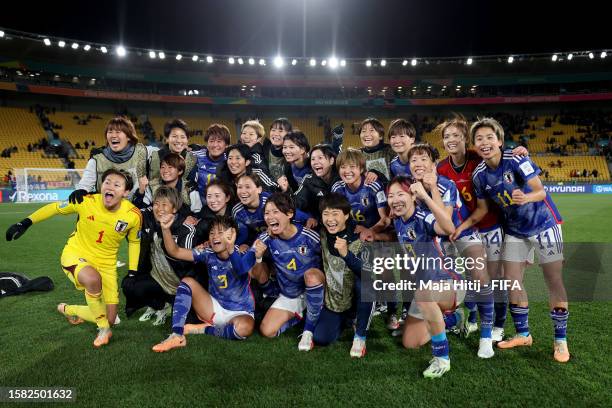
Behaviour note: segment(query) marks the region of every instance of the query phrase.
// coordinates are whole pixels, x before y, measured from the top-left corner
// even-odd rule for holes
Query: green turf
[[[206,406],[347,406],[516,406],[533,405],[545,408],[560,406],[612,406],[610,364],[610,328],[606,321],[612,302],[576,302],[571,305],[569,337],[572,360],[563,366],[552,361],[552,329],[545,302],[532,303],[530,323],[535,342],[531,349],[498,351],[492,360],[484,361],[476,357],[478,339],[461,340],[451,336],[452,371],[439,380],[424,380],[421,375],[430,356],[429,346],[415,352],[403,349],[398,339],[389,336],[380,318],[376,319],[368,339],[368,355],[363,360],[350,360],[351,335],[347,332],[338,344],[305,353],[297,352],[297,331],[293,330],[277,339],[268,340],[256,335],[244,342],[230,342],[206,336],[188,337],[188,348],[159,355],[149,349],[169,333],[169,325],[159,328],[124,317],[110,345],[101,350],[94,350],[91,345],[95,332],[93,325],[70,326],[54,309],[60,301],[81,303],[83,299],[59,269],[59,255],[73,224],[73,217],[57,217],[33,227],[17,242],[0,241],[0,270],[23,272],[30,276],[50,275],[56,283],[56,290],[45,294],[32,294],[0,300],[0,386],[63,386],[76,388],[79,406],[186,406],[196,404]],[[610,242],[612,196],[582,195],[554,196],[566,223],[564,229],[564,242]],[[8,205],[0,205],[0,231],[29,214],[37,205]],[[597,273],[609,276],[612,268],[606,267]],[[126,250],[123,246],[121,258],[126,260]],[[505,329],[512,332],[510,319]]]

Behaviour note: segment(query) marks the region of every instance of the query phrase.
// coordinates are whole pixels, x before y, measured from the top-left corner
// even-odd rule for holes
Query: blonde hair
[[[261,123],[257,120],[249,120],[242,124],[241,129],[241,133],[243,132],[246,127],[250,127],[254,129],[257,134],[259,139],[261,139],[265,137],[265,129]]]
[[[454,113],[452,118],[447,119],[443,122],[436,126],[433,132],[439,139],[443,139],[445,130],[450,127],[455,127],[463,134],[465,141],[466,147],[470,141],[468,137],[469,127],[467,119],[461,114]]]
[[[496,135],[498,140],[501,141],[502,145],[504,144],[504,132],[503,128],[498,121],[492,118],[488,117],[483,117],[474,122],[470,128],[470,138],[472,143],[474,143],[475,137],[476,132],[481,128],[487,127],[493,130]]]
[[[349,148],[342,151],[338,156],[336,160],[336,166],[339,171],[341,166],[345,164],[349,164],[353,163],[359,166],[361,170],[361,174],[364,174],[366,170],[366,159],[364,154],[360,150],[353,148]]]

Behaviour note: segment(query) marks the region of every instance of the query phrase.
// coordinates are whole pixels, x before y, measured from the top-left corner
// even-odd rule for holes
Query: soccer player
[[[357,224],[355,231],[360,235],[360,239],[367,241],[374,241],[376,233],[380,232],[389,225],[390,221],[386,213],[387,200],[380,182],[374,182],[368,185],[365,183],[366,161],[364,154],[357,149],[349,148],[339,154],[336,164],[341,180],[332,185],[332,192],[337,192],[345,196],[351,204],[351,217]]]
[[[77,289],[85,291],[86,306],[59,304],[57,309],[73,324],[79,324],[85,321],[95,322],[99,332],[92,344],[97,348],[107,344],[112,336],[109,322],[115,322],[119,300],[116,265],[117,252],[121,243],[127,236],[130,274],[137,269],[140,249],[139,234],[142,221],[140,211],[125,199],[133,188],[133,181],[128,173],[114,169],[107,169],[102,176],[101,194],[85,195],[81,203],[72,204],[68,202],[52,203],[44,206],[20,222],[11,226],[7,231],[6,236],[7,241],[18,239],[32,225],[58,214],[78,214],[75,232],[71,234],[61,256],[61,265],[64,272]]]
[[[294,194],[294,198],[296,203],[296,207],[306,212],[310,216],[320,221],[321,217],[319,209],[320,200],[331,192],[332,185],[341,180],[335,165],[336,155],[331,146],[326,144],[318,144],[311,149],[310,158],[312,170],[312,174],[307,174],[302,181],[299,188]]]
[[[230,144],[231,135],[229,130],[225,125],[214,123],[207,128],[203,137],[207,146],[193,152],[197,160],[197,167],[196,182],[203,202],[205,202],[207,185],[218,175],[218,169],[224,165],[227,159],[226,149]]]
[[[253,163],[259,166],[267,167],[265,160],[264,145],[266,139],[265,136],[265,129],[258,120],[250,120],[242,124],[240,138],[240,143],[248,146],[252,157]]]
[[[188,151],[189,143],[189,129],[187,123],[180,119],[174,119],[164,124],[164,134],[166,144],[159,150],[152,152],[150,159],[146,181],[151,189],[151,197],[160,185],[165,184],[161,172],[162,162],[166,156],[172,153],[178,155],[184,159],[184,168],[181,174],[181,184],[186,185],[196,177],[196,158],[192,152]],[[142,186],[144,180],[139,180],[139,186]]]
[[[505,277],[513,282],[518,282],[521,286],[510,291],[510,311],[517,333],[515,337],[497,344],[502,349],[523,346],[531,346],[533,341],[529,328],[528,320],[529,306],[525,290],[522,285],[525,265],[531,249],[535,248],[539,255],[539,259],[549,291],[550,316],[554,327],[554,359],[559,362],[567,362],[570,357],[567,344],[566,331],[569,313],[566,293],[562,278],[563,246],[561,226],[562,220],[550,196],[545,190],[539,177],[540,169],[527,157],[516,156],[509,152],[503,152],[504,132],[500,124],[492,118],[483,118],[474,123],[470,129],[470,136],[476,150],[484,161],[474,170],[473,179],[475,194],[480,199],[488,198],[494,201],[501,209],[505,216],[503,257]]]
[[[257,258],[261,259],[268,249],[276,271],[277,280],[280,287],[280,295],[265,315],[260,327],[261,334],[267,337],[277,336],[296,324],[301,320],[305,309],[307,310],[304,329],[298,348],[301,352],[313,349],[313,331],[317,323],[323,304],[324,286],[325,278],[321,268],[321,255],[320,238],[314,231],[291,222],[296,212],[295,206],[291,197],[285,193],[274,193],[267,200],[264,211],[265,220],[268,227],[267,232],[260,235],[254,246]]]
[[[286,162],[283,153],[283,143],[285,135],[293,131],[292,123],[286,118],[277,118],[271,123],[269,131],[269,139],[264,139],[263,143],[264,161],[269,169],[272,180],[277,180],[284,175],[284,171]]]
[[[437,240],[437,235],[451,235],[454,231],[454,225],[447,211],[429,195],[421,182],[412,182],[407,176],[398,176],[390,182],[388,190],[389,207],[395,217],[394,225],[399,243],[414,257],[418,256],[427,261],[428,267],[416,271],[417,283],[429,281],[451,281],[459,278],[452,270],[444,268],[444,263],[429,265],[429,259],[439,259],[443,262],[444,252]],[[449,347],[446,335],[443,312],[452,312],[456,308],[457,294],[453,291],[444,290],[439,292],[419,287],[415,292],[404,327],[403,344],[406,348],[418,348],[431,340],[433,357],[423,375],[428,378],[438,378],[450,370]],[[417,197],[424,205],[417,207],[416,202]]]
[[[160,168],[157,170],[161,183],[152,184],[145,176],[139,180],[139,188],[135,193],[132,201],[134,205],[141,209],[149,207],[153,202],[153,197],[155,193],[162,185],[174,188],[180,193],[182,201],[190,210],[192,213],[196,214],[200,212],[202,208],[201,198],[199,192],[192,187],[192,183],[183,178],[186,168],[186,162],[181,155],[174,153],[166,153],[161,160]]]
[[[249,172],[256,174],[262,182],[262,185],[265,191],[273,192],[279,190],[279,186],[266,175],[268,170],[253,163],[250,148],[245,144],[235,144],[227,148],[227,160],[225,164],[217,169],[217,176],[222,179],[235,186],[239,176]]]
[[[213,220],[209,236],[209,248],[203,250],[179,248],[173,238],[170,228],[174,221],[174,214],[168,214],[162,218],[161,224],[165,248],[169,255],[177,259],[206,264],[209,275],[208,290],[204,289],[193,277],[183,278],[176,292],[172,322],[172,334],[165,340],[151,348],[156,352],[165,352],[178,347],[186,346],[185,334],[206,334],[232,340],[243,340],[252,334],[255,325],[254,316],[255,305],[250,289],[249,271],[255,264],[255,252],[251,249],[244,254],[240,253],[235,245],[237,230],[235,222],[229,216],[218,216]],[[188,313],[192,307],[203,324],[185,324]]]
[[[119,115],[108,122],[105,129],[105,136],[107,144],[104,148],[92,150],[92,155],[87,164],[82,177],[75,189],[71,194],[68,200],[71,204],[82,203],[83,197],[93,192],[101,192],[102,176],[105,171],[111,168],[127,171],[131,176],[133,180],[137,180],[146,175],[146,167],[148,158],[156,148],[146,147],[138,142],[138,137],[133,123],[128,119]],[[132,194],[138,186],[134,185]]]
[[[320,207],[324,229],[321,233],[321,246],[325,277],[325,302],[318,321],[314,330],[314,342],[319,345],[327,345],[336,341],[346,327],[352,326],[356,311],[356,321],[353,342],[350,352],[350,356],[356,358],[364,357],[366,353],[366,336],[374,309],[374,302],[361,302],[361,277],[362,269],[361,250],[364,244],[354,232],[353,224],[349,222],[351,206],[345,197],[336,193],[330,193],[321,200]]]
[[[283,153],[286,163],[284,170],[284,177],[279,178],[277,181],[282,191],[285,192],[291,188],[291,192],[296,192],[298,188],[305,176],[312,173],[312,171],[308,154],[310,150],[310,145],[305,134],[299,131],[294,131],[285,135],[283,143]]]
[[[129,273],[123,280],[121,285],[126,298],[126,314],[129,316],[142,307],[149,306],[139,320],[146,321],[155,316],[154,325],[162,325],[170,311],[181,278],[196,274],[193,263],[178,260],[168,255],[164,249],[160,219],[167,214],[175,214],[175,220],[171,227],[171,232],[180,247],[191,248],[208,239],[208,223],[201,222],[194,226],[185,222],[190,212],[185,210],[182,204],[180,194],[176,189],[168,186],[160,186],[153,197],[153,205],[142,210],[143,220],[141,235],[141,241],[140,260],[136,274]],[[168,154],[164,160],[170,156],[175,154]]]
[[[393,151],[397,154],[391,161],[389,166],[390,176],[393,177],[401,175],[411,177],[410,168],[410,164],[408,158],[408,153],[414,144],[416,139],[416,129],[412,123],[404,119],[397,119],[391,122],[388,133],[389,133],[389,142]]]
[[[481,249],[465,238],[457,239],[467,229],[474,227],[478,229],[487,257],[486,273],[490,279],[498,279],[502,277],[502,268],[501,259],[503,232],[501,228],[502,218],[499,207],[489,200],[479,199],[475,196],[472,180],[473,171],[483,161],[473,149],[467,149],[469,128],[466,119],[460,115],[456,115],[436,127],[435,132],[440,134],[443,144],[448,156],[437,165],[437,173],[446,177],[454,182],[470,215],[461,225],[457,226],[455,233],[450,237],[457,247],[465,246],[460,251],[464,256],[473,258],[481,255]],[[507,298],[505,291],[497,290],[497,296],[498,300],[494,305],[495,318],[491,334],[492,342],[498,342],[503,340],[505,319],[508,305],[506,301],[498,301]],[[465,304],[470,312],[464,328],[464,336],[468,336],[478,328],[476,310],[483,314],[488,315],[488,306],[466,299]],[[472,271],[471,278],[486,281],[483,271],[477,269]],[[522,146],[516,148],[513,152],[518,155],[527,155],[527,150]],[[479,298],[483,300],[488,296],[488,291],[480,294]],[[481,337],[487,334],[481,325]],[[461,241],[465,241],[466,247]]]

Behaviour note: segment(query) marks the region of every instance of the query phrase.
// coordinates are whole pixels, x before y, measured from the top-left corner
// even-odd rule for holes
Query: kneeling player
[[[510,289],[510,310],[517,333],[514,338],[497,343],[499,348],[511,348],[519,346],[531,346],[533,341],[529,331],[528,320],[529,309],[526,291],[523,286],[525,263],[530,257],[529,253],[534,248],[539,252],[539,259],[549,291],[550,316],[554,327],[554,359],[560,362],[567,362],[570,357],[567,345],[566,334],[567,321],[569,316],[567,297],[562,278],[563,246],[561,227],[561,218],[550,196],[545,190],[539,177],[540,169],[527,157],[516,156],[509,152],[503,152],[504,134],[503,128],[495,119],[483,118],[473,124],[470,130],[471,139],[478,153],[484,161],[473,172],[473,181],[476,196],[481,199],[489,198],[498,204],[505,216],[505,230],[503,254],[505,278],[520,284],[520,289]]]
[[[84,290],[87,305],[67,305],[63,303],[58,305],[58,310],[67,317],[70,323],[79,324],[85,321],[95,322],[98,327],[98,334],[93,343],[96,348],[107,344],[112,336],[109,322],[115,322],[119,300],[116,265],[117,253],[121,242],[127,237],[128,241],[129,263],[130,272],[136,272],[140,252],[139,233],[141,226],[141,212],[126,199],[133,186],[133,182],[129,174],[115,169],[108,169],[102,176],[101,194],[86,195],[80,203],[57,202],[49,204],[41,208],[25,219],[9,228],[6,235],[8,241],[19,238],[31,225],[45,220],[57,214],[65,215],[77,213],[78,217],[75,232],[71,234],[61,256],[62,269],[78,290]]]
[[[303,335],[297,349],[301,351],[310,351],[313,347],[313,332],[322,309],[324,289],[324,275],[320,268],[321,260],[320,238],[314,231],[299,225],[292,224],[291,220],[296,212],[295,206],[291,197],[284,193],[274,193],[268,199],[264,208],[264,216],[268,229],[266,233],[260,235],[255,244],[256,255],[259,260],[268,248],[276,270],[277,280],[280,286],[280,295],[267,312],[260,326],[261,334],[267,337],[277,336],[300,321],[306,308],[307,312]]]
[[[429,264],[431,259],[438,259],[442,261],[437,265],[416,271],[417,283],[446,281],[458,279],[457,274],[443,267],[443,252],[437,240],[437,235],[451,235],[454,231],[453,221],[444,208],[430,197],[420,182],[412,183],[405,175],[393,179],[389,185],[388,196],[389,205],[395,217],[394,224],[398,240],[413,257],[420,256]],[[407,348],[417,348],[425,344],[431,339],[433,358],[430,365],[422,374],[428,378],[439,378],[450,369],[449,348],[446,336],[443,312],[454,311],[458,303],[457,294],[450,290],[437,291],[417,286],[414,299],[410,307],[403,334],[403,345]],[[416,207],[416,197],[429,209]]]
[[[353,225],[349,221],[351,206],[345,197],[336,193],[331,193],[321,201],[320,208],[324,229],[321,233],[321,245],[323,262],[325,274],[325,302],[320,316],[314,331],[314,343],[322,345],[327,345],[337,340],[345,327],[351,326],[356,313],[356,323],[354,339],[350,353],[351,357],[360,358],[366,355],[366,335],[374,309],[374,302],[361,302],[361,276],[362,268],[361,251],[363,243],[355,232]]]
[[[216,216],[212,221],[209,236],[209,248],[204,250],[180,248],[176,245],[169,229],[174,221],[174,215],[168,214],[161,222],[164,244],[169,255],[177,259],[206,263],[209,275],[209,287],[207,292],[195,279],[188,277],[183,278],[176,292],[172,322],[172,334],[165,340],[151,348],[157,352],[165,352],[178,347],[183,347],[187,344],[184,334],[206,334],[233,340],[243,340],[252,334],[254,327],[254,313],[255,305],[250,290],[249,270],[255,265],[254,251],[250,250],[241,255],[235,245],[237,226],[232,218],[225,216]],[[205,324],[185,325],[186,318],[192,306],[199,318]]]

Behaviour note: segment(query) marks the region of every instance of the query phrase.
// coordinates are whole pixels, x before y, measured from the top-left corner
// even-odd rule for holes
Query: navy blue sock
[[[273,279],[268,279],[264,284],[260,284],[260,287],[264,294],[268,297],[278,297],[280,291],[276,281],[272,280]]]
[[[182,281],[177,288],[177,290],[174,303],[172,319],[172,332],[183,336],[185,322],[192,303],[192,292],[190,286],[183,282]]]
[[[306,305],[307,313],[305,323],[304,330],[307,331],[313,332],[317,322],[322,309],[324,297],[324,287],[323,283],[318,285],[309,287],[306,287]]]
[[[431,335],[432,345],[432,353],[434,357],[439,357],[449,359],[449,346],[445,331],[443,331],[436,335]]]
[[[513,319],[514,324],[517,334],[524,336],[529,336],[529,328],[528,319],[529,307],[520,307],[515,304],[510,304],[510,312]]]
[[[236,333],[235,328],[233,324],[229,324],[222,327],[213,326],[209,326],[205,328],[205,334],[223,338],[231,340],[244,340],[247,338],[241,336]]]
[[[566,340],[566,332],[568,319],[569,315],[569,311],[564,308],[555,308],[550,312],[550,316],[553,322],[554,328],[554,334],[555,340]]]
[[[478,297],[477,307],[479,312],[481,325],[480,330],[480,338],[491,338],[492,329],[493,321],[494,306],[493,299],[493,294],[492,290],[490,286],[483,286],[479,292],[477,293]]]
[[[287,330],[292,327],[299,323],[301,319],[297,317],[293,317],[282,325],[280,329],[277,331],[276,336],[279,336]]]
[[[477,321],[477,310],[478,310],[476,302],[471,299],[476,299],[476,294],[472,291],[468,291],[467,298],[471,300],[469,300],[468,301],[464,301],[464,305],[465,305],[469,312],[468,317],[468,321],[471,323],[476,323]]]
[[[458,311],[456,309],[455,311],[450,313],[446,313],[443,315],[446,329],[449,330],[455,328],[460,319],[460,315]]]

